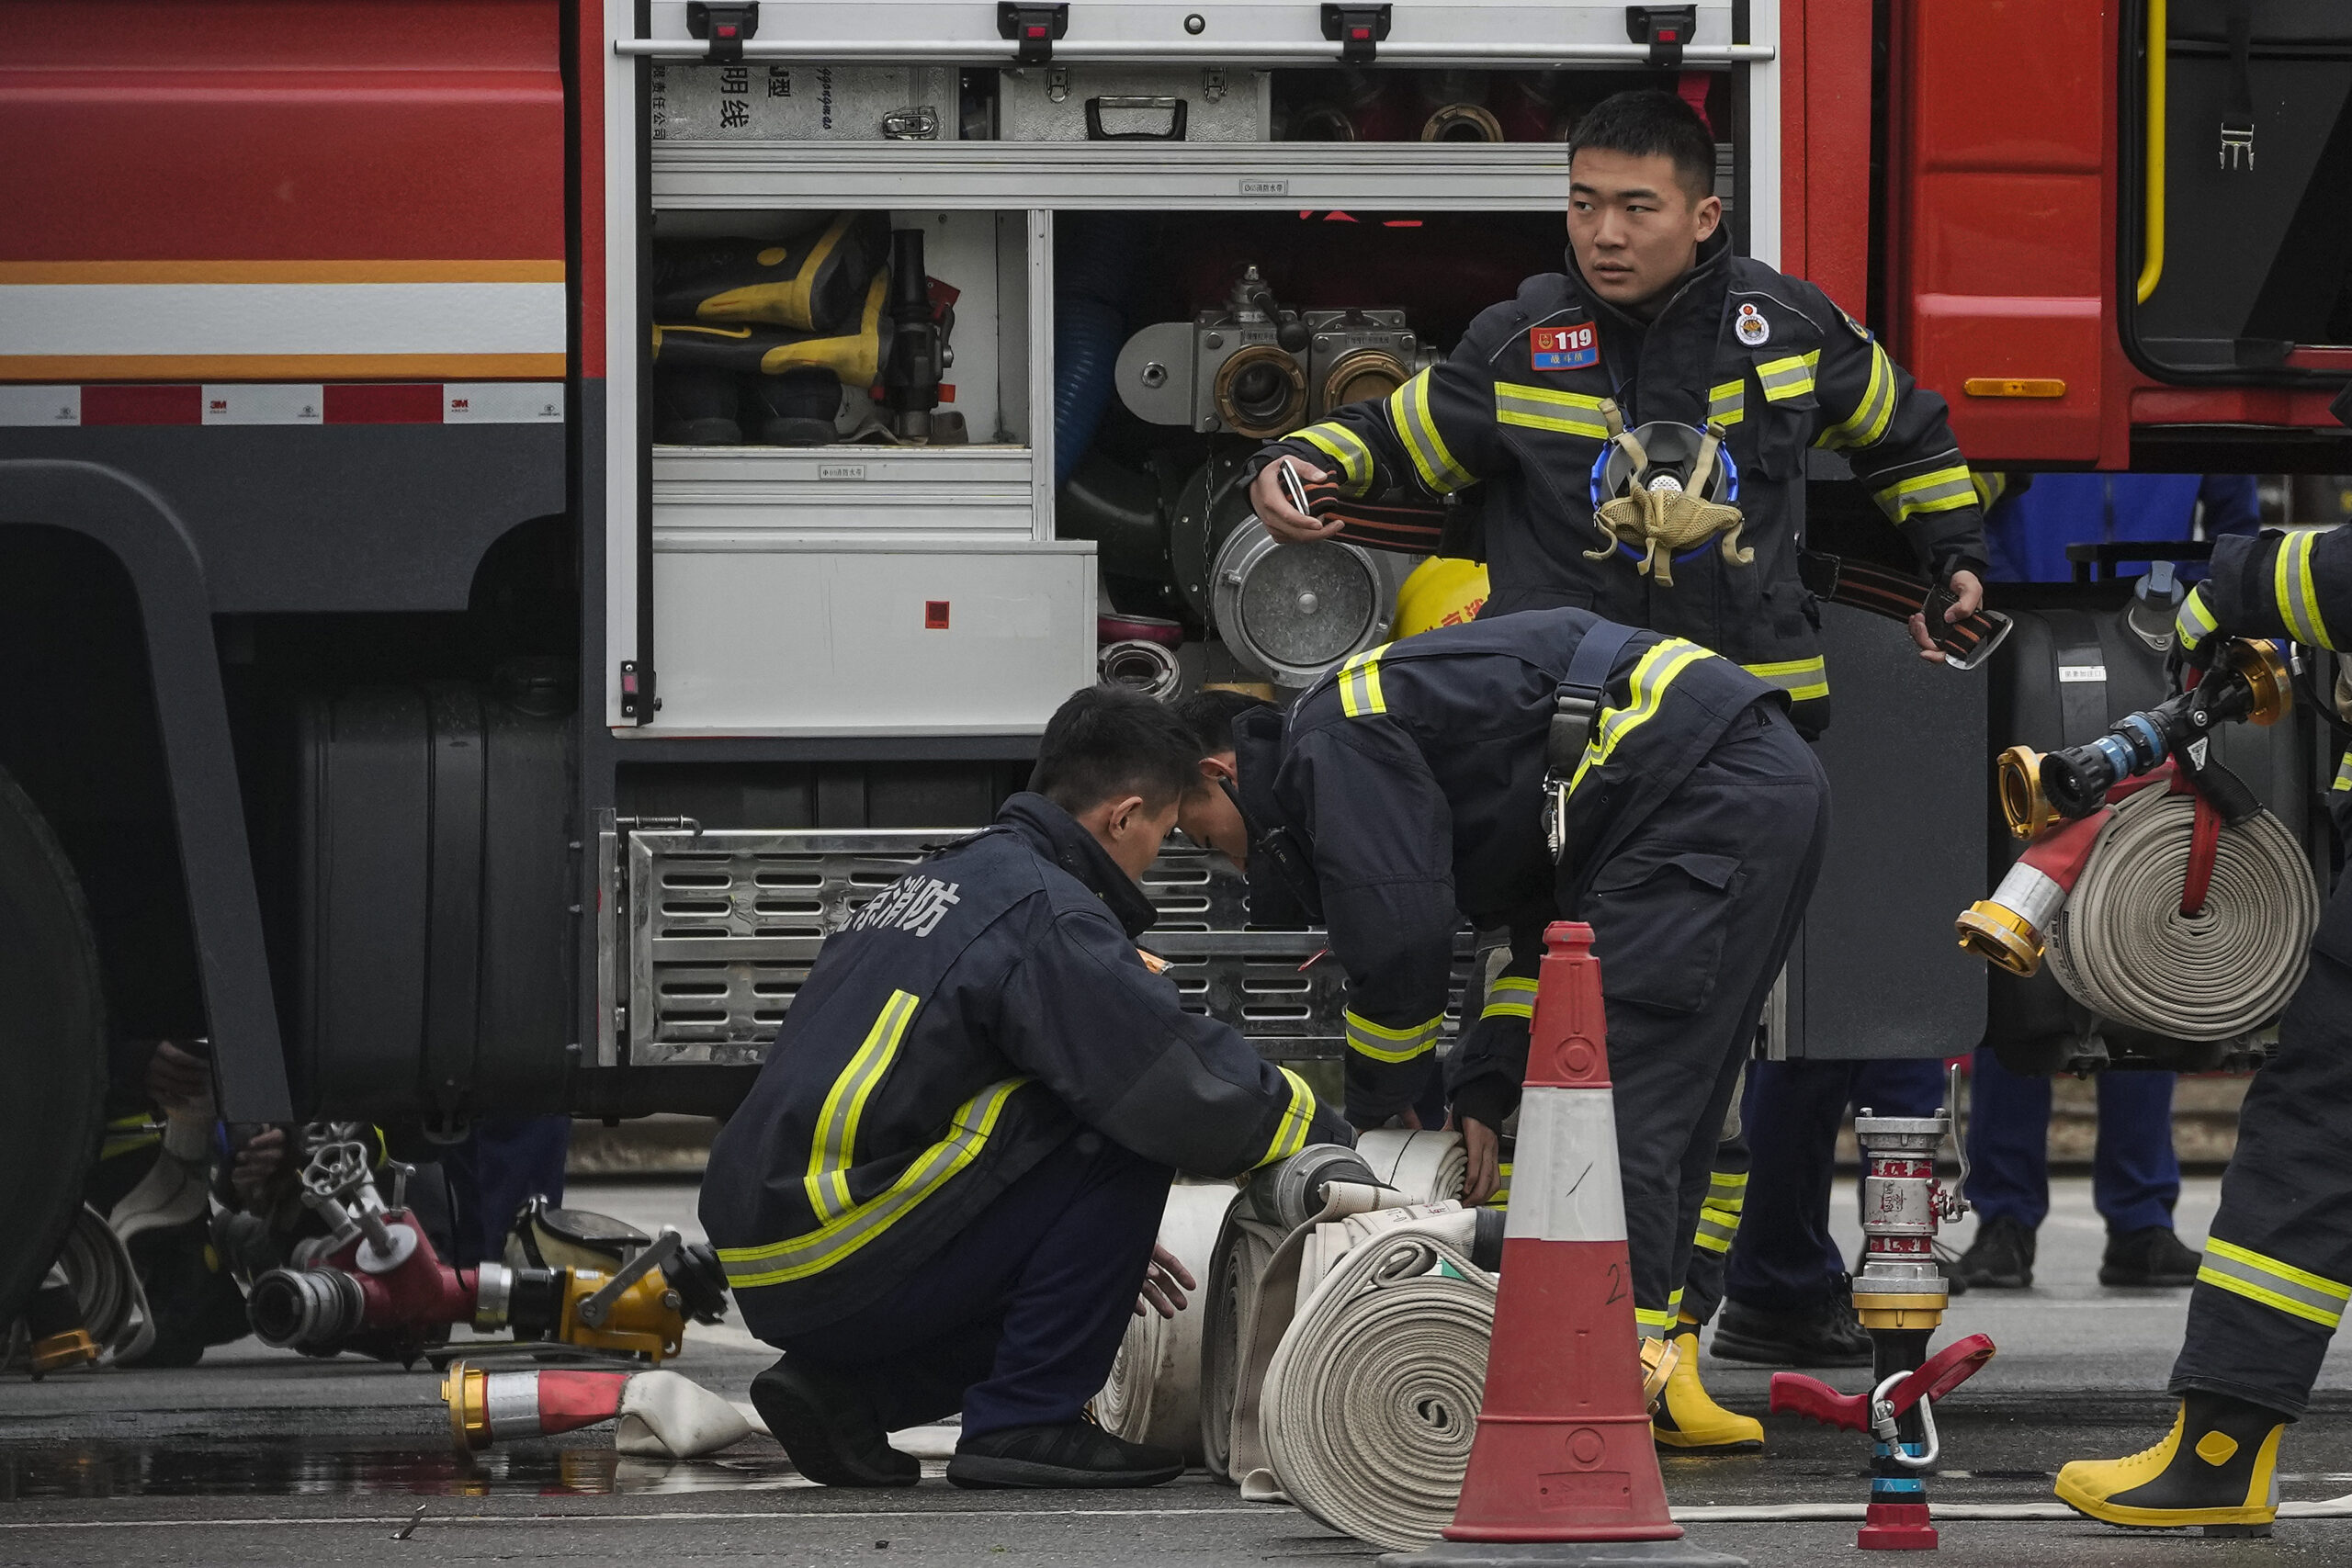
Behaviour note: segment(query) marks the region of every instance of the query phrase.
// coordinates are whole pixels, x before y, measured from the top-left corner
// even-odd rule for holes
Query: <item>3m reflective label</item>
[[[1522,1097],[1506,1237],[1554,1241],[1624,1241],[1626,1226],[1611,1095],[1607,1090],[1529,1088]]]

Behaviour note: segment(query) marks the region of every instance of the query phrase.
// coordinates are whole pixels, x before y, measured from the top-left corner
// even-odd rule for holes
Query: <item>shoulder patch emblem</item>
[[[1841,309],[1838,311],[1841,319],[1859,339],[1866,343],[1871,342],[1871,334],[1868,329]]]
[[[1734,331],[1740,342],[1750,347],[1760,347],[1769,341],[1770,334],[1770,324],[1752,303],[1741,303],[1734,325]]]
[[[1532,367],[1537,370],[1562,371],[1589,367],[1599,363],[1596,324],[1589,321],[1560,326],[1534,327],[1529,331],[1529,346]]]

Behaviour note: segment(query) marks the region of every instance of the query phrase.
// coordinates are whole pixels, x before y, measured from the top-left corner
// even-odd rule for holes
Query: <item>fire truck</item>
[[[1728,0],[1641,6],[1491,0],[22,0],[0,16],[0,642],[20,708],[0,737],[1,1322],[40,1275],[79,1197],[113,1057],[154,1038],[208,1040],[226,1119],[374,1118],[455,1133],[480,1111],[723,1114],[743,1091],[822,936],[927,847],[988,822],[1064,695],[1102,677],[1170,694],[1216,681],[1290,692],[1390,633],[1408,558],[1347,544],[1276,547],[1247,512],[1239,465],[1261,438],[1408,377],[1526,274],[1558,266],[1567,132],[1608,92],[1662,85],[1707,116],[1735,243],[1821,286],[1949,402],[1978,467],[2352,471],[2325,403],[2352,370],[2342,193],[2352,186],[2352,19],[2328,0]],[[1991,687],[1910,659],[1898,626],[1829,605],[1838,845],[1770,1025],[1784,1055],[1951,1055],[1984,1035],[1987,981],[1951,944],[1950,916],[1984,887]],[[1154,874],[1161,953],[1189,996],[1285,1059],[1337,1056],[1336,987],[1314,932],[1250,929],[1237,884],[1180,845]],[[1815,545],[1867,558],[1893,540],[1826,453],[1812,485]]]

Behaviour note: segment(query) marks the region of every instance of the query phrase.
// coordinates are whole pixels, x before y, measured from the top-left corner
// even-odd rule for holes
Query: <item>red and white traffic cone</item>
[[[623,1372],[550,1371],[491,1371],[458,1359],[447,1367],[441,1391],[447,1405],[453,1443],[462,1453],[485,1450],[495,1442],[565,1432],[615,1419],[621,1412],[624,1391],[633,1374]]]
[[[1551,924],[1538,976],[1495,1325],[1476,1432],[1454,1521],[1435,1548],[1383,1557],[1382,1564],[1517,1565],[1642,1564],[1645,1568],[1744,1568],[1743,1560],[1688,1546],[1668,1509],[1652,1436],[1634,1314],[1600,973],[1588,924]]]

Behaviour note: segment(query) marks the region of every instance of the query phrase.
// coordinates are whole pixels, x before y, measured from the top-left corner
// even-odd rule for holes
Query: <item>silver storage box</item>
[[[1006,141],[1076,141],[1103,140],[1240,142],[1267,141],[1271,132],[1271,73],[1226,67],[1162,66],[1151,67],[1083,63],[1005,69],[1000,72],[998,137]]]
[[[835,65],[751,61],[736,66],[658,62],[651,66],[650,123],[654,141],[850,141],[958,140],[960,72],[954,66],[876,64]]]

